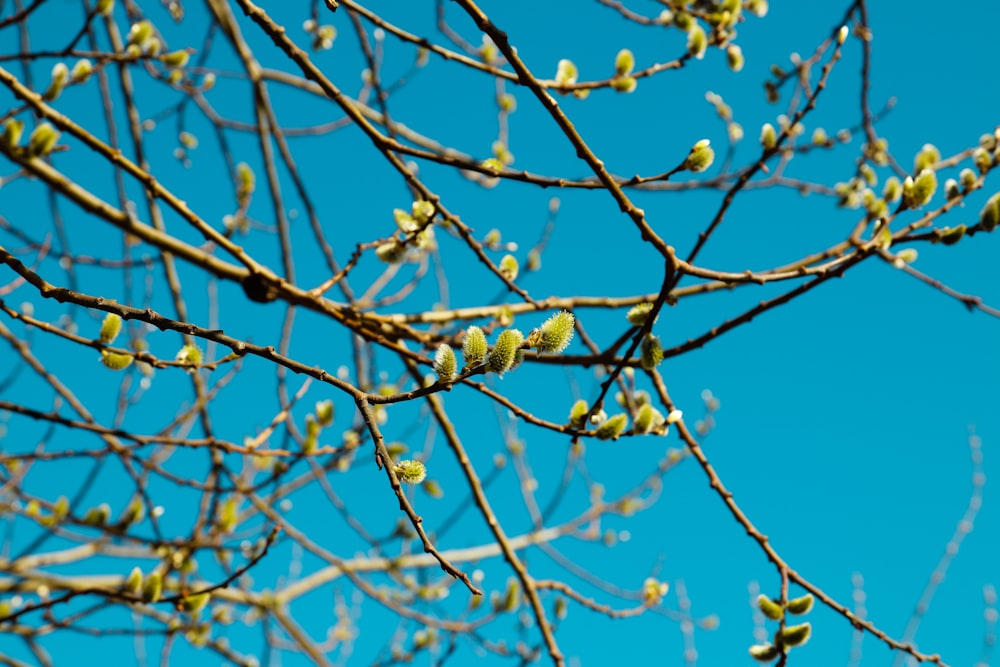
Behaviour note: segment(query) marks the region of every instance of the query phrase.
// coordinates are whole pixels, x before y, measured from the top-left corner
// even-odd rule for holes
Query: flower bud
[[[440,380],[445,381],[450,381],[455,375],[457,367],[457,363],[455,354],[453,350],[449,345],[442,343],[437,350],[434,359],[433,367]]]
[[[424,463],[418,460],[402,460],[394,465],[393,470],[401,483],[414,485],[423,482],[426,477],[426,467]]]
[[[553,315],[542,324],[537,345],[538,351],[543,353],[548,352],[558,353],[564,351],[573,339],[575,319],[572,314],[566,311],[562,311]]]
[[[515,362],[518,351],[524,339],[521,331],[517,329],[506,329],[499,334],[494,348],[490,354],[488,359],[491,370],[499,374],[502,374],[511,369]]]
[[[616,439],[625,429],[628,423],[628,418],[626,414],[621,413],[609,418],[599,425],[595,431],[595,436],[601,440],[609,440]]]

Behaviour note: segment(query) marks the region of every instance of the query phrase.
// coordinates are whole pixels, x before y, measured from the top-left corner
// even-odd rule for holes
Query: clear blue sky
[[[662,367],[672,397],[692,421],[701,415],[701,392],[709,389],[722,403],[704,450],[739,503],[794,569],[849,606],[854,572],[863,575],[868,615],[883,630],[898,637],[968,501],[971,485],[969,430],[981,436],[987,480],[996,478],[1000,437],[1000,322],[963,306],[885,264],[874,261]],[[747,137],[735,154],[736,165],[753,160],[761,125],[775,120],[788,101],[767,105],[762,85],[772,63],[787,67],[792,52],[806,57],[835,29],[849,3],[774,3],[766,19],[749,18],[738,31],[747,67],[736,76],[718,50],[683,70],[641,80],[631,96],[598,91],[583,101],[566,96],[559,101],[582,136],[614,174],[657,173],[675,166],[698,139],[709,138],[722,155],[726,130],[703,95],[712,90],[730,103]],[[676,611],[681,580],[696,618],[717,617],[718,629],[695,631],[700,666],[752,664],[745,650],[754,638],[747,588],[752,581],[776,595],[779,581],[759,549],[732,520],[700,469],[688,460],[667,476],[659,503],[632,519],[607,519],[601,528],[629,532],[613,549],[567,541],[556,546],[598,578],[632,591],[654,570],[673,586],[664,606]],[[994,36],[1000,5],[981,2],[972,21],[927,0],[872,2],[872,107],[898,102],[877,127],[904,168],[928,141],[950,157],[1000,123]],[[562,202],[541,269],[520,281],[534,297],[657,292],[662,267],[606,193],[544,190],[509,181],[487,191],[436,165],[420,164],[422,178],[480,237],[495,226],[524,252],[542,233],[551,196]],[[553,76],[560,57],[574,60],[584,80],[609,76],[617,50],[629,46],[640,67],[674,58],[685,49],[680,32],[631,25],[599,3],[482,3],[537,76]],[[350,130],[292,142],[342,263],[355,244],[392,233],[392,208],[408,206],[409,194],[359,132]],[[741,195],[698,263],[728,272],[769,268],[845,239],[860,213],[836,208],[831,198],[784,191]],[[955,665],[975,664],[984,642],[982,587],[999,584],[1000,515],[988,482],[984,506],[919,631],[918,645]],[[485,159],[496,136],[493,81],[434,58],[389,103],[394,119],[445,144]],[[614,622],[573,604],[557,636],[572,665],[683,664],[684,643],[677,621],[660,614]],[[164,151],[153,170],[210,221],[233,210],[228,180],[204,119],[192,112],[188,128],[201,139],[189,171],[168,156],[176,133],[171,120],[161,121],[149,138]],[[509,121],[514,167],[551,175],[587,177],[586,166],[529,93],[508,85],[519,106]],[[954,287],[1000,306],[1000,285],[994,272],[1000,239],[983,233],[952,247],[919,243],[916,267]],[[587,468],[611,498],[635,484],[678,439],[587,442]],[[219,399],[217,428],[233,441],[266,425],[275,410],[272,370],[255,360]],[[667,346],[683,342],[777,292],[772,287],[694,297],[665,312],[655,330]],[[707,192],[635,194],[655,230],[685,254],[724,196]],[[819,125],[832,134],[859,121],[859,43],[852,38],[806,126],[806,138]],[[561,370],[523,368],[493,385],[546,418],[561,421],[575,398]],[[505,441],[492,406],[458,387],[446,399],[473,460],[484,472]],[[397,520],[395,500],[364,452],[365,464],[336,479],[338,493],[381,535]],[[454,239],[439,233],[451,307],[487,304],[500,290]],[[820,607],[811,616],[815,635],[790,664],[848,665],[853,630],[845,620]],[[334,372],[349,361],[343,332],[300,312],[291,355]],[[229,333],[269,345],[279,340],[280,308],[240,305],[238,289],[222,285],[221,325]],[[316,491],[296,495],[292,520],[345,557],[361,544],[340,536],[345,529]],[[560,479],[568,440],[520,424],[544,504]],[[349,93],[358,89],[361,65],[347,14],[320,14],[335,25],[340,37],[316,62]],[[431,473],[446,488],[444,500],[414,495],[429,530],[463,497],[457,471],[440,437],[432,437]],[[831,185],[850,178],[861,142],[797,159],[787,174]],[[351,664],[371,664],[396,627],[391,616],[370,603],[364,605]],[[334,107],[276,86],[272,92],[278,112],[290,127],[327,121]],[[531,528],[515,480],[509,475],[489,490],[510,535]],[[414,33],[435,36],[433,5],[425,2],[372,7]],[[321,638],[330,624],[330,587],[292,607],[308,632]],[[100,253],[107,226],[73,211],[67,223],[77,251]],[[630,606],[561,571],[546,555],[530,550],[526,560],[538,577],[565,577],[578,590],[616,607]],[[581,309],[577,315],[601,346],[623,332],[623,314]],[[99,192],[111,193],[107,172],[82,172],[94,157],[79,146],[56,160]],[[249,121],[248,88],[222,80],[212,101],[221,112]],[[259,193],[251,214],[269,224],[270,209],[252,137],[234,138],[234,155],[257,168]],[[425,448],[423,431],[409,432],[417,408],[398,408],[386,428],[387,438]],[[148,400],[173,407],[188,388],[181,374],[159,372]],[[471,513],[438,543],[449,550],[484,541],[482,521]],[[254,579],[279,589],[294,551],[282,546],[255,572]],[[57,108],[100,127],[96,98],[72,90]],[[0,190],[0,214],[30,230],[33,202]],[[986,197],[998,189],[995,176],[944,224],[973,223]],[[193,320],[208,327],[204,281],[185,268]],[[262,3],[298,38],[306,4]],[[195,42],[152,1],[145,8],[176,47]],[[290,67],[248,20],[241,24],[266,66]],[[259,233],[245,239],[248,250],[278,269],[275,237]],[[406,72],[413,51],[388,41],[386,78]],[[65,664],[98,664],[71,658],[93,640],[67,637],[50,651]],[[433,288],[381,312],[416,312],[443,298]],[[337,397],[339,426],[351,424],[351,403],[315,385],[304,403]],[[313,254],[302,252],[298,282],[311,286],[325,277]],[[86,274],[82,290],[124,300],[119,284]],[[113,382],[84,363],[66,368],[67,383]],[[71,35],[78,17],[47,6],[53,34]],[[888,664],[894,657],[870,635],[864,642],[864,664]],[[483,563],[487,590],[503,589],[509,572],[502,563]],[[585,508],[586,495],[578,482],[556,517],[564,520]],[[455,28],[475,43],[477,31],[451,2],[444,5]],[[139,83],[148,114],[166,105],[156,87]],[[296,249],[309,249],[309,231],[302,215],[292,225]],[[354,281],[362,286],[382,268],[373,260],[361,263]],[[145,404],[133,411],[135,429],[164,409]],[[178,649],[191,664],[218,664],[216,655]],[[33,300],[43,312],[57,312],[23,287],[9,301]],[[69,347],[50,352],[54,361],[93,357]],[[576,373],[580,396],[594,398],[596,381]],[[233,626],[234,645],[252,652],[246,630]],[[12,427],[3,448],[31,448]],[[109,649],[128,656],[132,640],[107,639]],[[159,354],[168,358],[179,337],[165,333]],[[652,14],[658,4],[633,0],[631,9]],[[450,664],[471,663],[472,651],[463,647]],[[94,411],[107,420],[115,405],[109,398]],[[170,311],[166,293],[156,293],[153,307]],[[37,80],[46,81],[51,61],[33,68]],[[526,316],[515,323],[526,331],[543,319]],[[13,49],[10,32],[0,35],[0,53]],[[189,22],[201,21],[202,7],[191,6]],[[282,665],[305,664],[300,656],[285,655]],[[68,467],[51,479],[72,479]],[[102,492],[114,496],[113,476]]]

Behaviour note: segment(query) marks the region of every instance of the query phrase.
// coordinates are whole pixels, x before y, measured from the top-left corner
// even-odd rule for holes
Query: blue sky
[[[972,492],[969,431],[981,438],[986,479],[995,478],[1000,364],[997,323],[874,259],[812,292],[661,366],[671,396],[692,422],[701,416],[705,389],[722,402],[704,450],[742,508],[798,572],[849,606],[854,573],[862,574],[868,618],[899,637]],[[792,52],[807,57],[836,27],[849,3],[773,3],[766,19],[749,18],[738,30],[747,67],[734,75],[716,49],[683,69],[642,80],[631,96],[598,90],[584,101],[560,96],[560,105],[611,173],[659,173],[676,165],[698,139],[709,138],[722,155],[727,131],[704,96],[710,90],[730,103],[747,136],[734,153],[736,166],[754,161],[760,127],[787,109],[787,94],[776,106],[766,103],[762,84],[772,63],[787,67]],[[673,586],[663,605],[676,611],[682,581],[696,618],[715,617],[719,627],[694,633],[700,665],[752,664],[745,650],[754,640],[748,585],[776,595],[779,582],[774,569],[731,517],[691,460],[667,474],[658,504],[633,517],[602,522],[620,538],[614,548],[566,539],[555,546],[600,580],[634,592],[653,571]],[[877,127],[904,168],[928,141],[950,157],[998,125],[992,30],[1000,19],[1000,5],[977,7],[975,21],[944,17],[938,2],[872,2],[872,106],[897,103]],[[544,190],[512,181],[487,190],[438,165],[421,163],[420,176],[480,238],[494,226],[523,253],[543,234],[552,197],[561,201],[540,271],[518,280],[534,297],[656,293],[662,266],[606,192]],[[561,58],[574,60],[583,79],[607,77],[619,48],[631,47],[639,67],[675,58],[686,48],[679,31],[633,26],[599,3],[514,3],[482,5],[537,76],[552,77]],[[392,233],[392,208],[409,206],[410,194],[360,132],[350,129],[291,142],[341,263],[358,243]],[[786,189],[741,194],[698,265],[728,271],[769,268],[844,239],[860,215],[818,195],[805,197]],[[1000,584],[996,547],[1000,518],[987,482],[984,505],[916,636],[921,650],[940,653],[950,665],[976,664],[984,646],[983,586]],[[388,103],[397,122],[480,159],[488,157],[497,131],[493,80],[433,58]],[[573,604],[556,637],[572,665],[606,665],[622,660],[683,665],[684,639],[677,621],[662,614],[615,622]],[[154,173],[210,222],[233,210],[232,188],[204,117],[191,111],[184,126],[200,138],[188,168],[169,156],[177,134],[171,118],[149,131]],[[590,172],[529,92],[507,85],[518,105],[509,122],[515,169],[579,178]],[[431,531],[465,500],[455,463],[416,405],[392,409],[385,436],[428,454],[431,474],[446,489],[442,501],[417,491],[413,498]],[[981,233],[952,247],[921,243],[915,267],[990,304],[1000,304],[1000,288],[992,273],[1000,240]],[[219,284],[218,325],[208,323],[209,288],[198,270],[181,268],[193,321],[264,345],[278,342],[282,309],[245,303],[237,286]],[[595,398],[597,382],[589,373],[527,366],[490,385],[547,419],[563,421],[575,397]],[[273,368],[252,358],[216,401],[215,418],[221,436],[236,441],[266,425],[276,410]],[[611,498],[634,486],[679,439],[675,436],[587,443],[586,468]],[[655,330],[669,348],[780,292],[768,285],[689,298],[664,312]],[[654,229],[685,255],[718,207],[722,191],[634,193]],[[458,386],[444,399],[482,477],[503,447],[510,421],[474,392]],[[352,470],[331,479],[351,510],[377,534],[388,534],[399,515],[394,497],[365,450]],[[835,131],[859,122],[860,44],[852,37],[805,129]],[[34,334],[68,384],[92,397],[94,415],[112,420],[118,380],[92,362],[93,352]],[[502,288],[454,237],[438,233],[450,307],[489,304]],[[312,313],[298,312],[290,356],[333,372],[351,362],[345,333]],[[362,548],[315,487],[293,495],[289,519],[344,558]],[[815,635],[790,664],[848,665],[853,631],[845,620],[820,607],[811,614]],[[127,427],[155,430],[191,398],[184,374],[160,370],[143,402],[129,412]],[[519,424],[544,505],[561,477],[569,439]],[[349,95],[359,88],[361,64],[347,14],[320,13],[340,31],[333,48],[315,60]],[[787,174],[829,185],[849,179],[862,142],[857,136],[849,145],[805,155],[791,163]],[[361,607],[351,664],[372,664],[396,628],[394,617],[369,601]],[[332,105],[275,84],[271,94],[283,122],[298,127],[338,118]],[[352,599],[350,586],[340,581],[297,602],[292,610],[315,639],[329,628],[334,590]],[[511,468],[488,491],[509,535],[531,529]],[[23,181],[0,189],[0,213],[24,230],[49,231]],[[112,199],[110,171],[77,145],[55,161],[78,180]],[[76,252],[107,253],[110,227],[67,206],[67,226]],[[417,34],[437,36],[432,3],[379,3],[371,8]],[[326,277],[302,215],[291,224],[300,285],[313,285]],[[534,576],[563,578],[581,593],[617,607],[632,606],[567,573],[537,549],[525,554]],[[232,133],[233,156],[255,167],[259,187],[250,215],[273,225],[254,137]],[[174,27],[157,3],[145,3],[173,49],[200,41],[201,7],[188,7],[188,22]],[[581,308],[576,316],[602,347],[625,329],[624,312]],[[222,114],[250,121],[248,87],[222,77],[210,100]],[[262,587],[281,589],[298,554],[284,541],[253,575]],[[444,550],[472,546],[488,540],[481,518],[470,512],[437,542]],[[55,107],[96,128],[102,127],[93,89],[68,91]],[[164,484],[152,490],[167,503],[164,526],[183,535],[193,498]],[[351,400],[315,383],[294,416],[299,424],[316,400],[335,399],[341,429],[353,423]],[[62,45],[79,18],[44,6],[50,29],[31,33],[39,44]],[[55,497],[81,473],[74,466],[55,464],[27,486]],[[81,268],[81,289],[125,301],[119,277]],[[6,451],[31,449],[44,427],[12,418],[3,446]],[[87,502],[125,503],[130,489],[108,469]],[[418,312],[445,298],[431,281],[405,300],[379,312]],[[248,20],[241,26],[265,67],[291,67]],[[973,223],[983,202],[998,188],[993,177],[943,224]],[[275,236],[258,230],[240,241],[261,260],[279,267]],[[142,78],[136,84],[147,118],[177,98]],[[413,49],[388,40],[384,76],[389,80],[409,70]],[[299,39],[307,4],[263,3]],[[587,507],[587,486],[577,477],[553,520],[567,520]],[[39,383],[25,377],[16,399],[45,410],[51,397]],[[511,572],[496,560],[479,564],[487,590],[502,590]],[[537,643],[537,634],[501,620],[488,637]],[[474,43],[481,37],[454,3],[444,5],[453,27]],[[242,651],[260,650],[254,629],[237,624],[226,631]],[[31,301],[45,317],[64,312],[22,286],[7,302]],[[871,636],[864,638],[864,664],[885,664],[895,658]],[[93,641],[73,636],[47,648],[66,661]],[[149,337],[152,351],[169,359],[181,339],[169,332]],[[384,268],[369,254],[352,277],[362,287]],[[216,655],[179,648],[176,655],[195,664],[217,664]],[[197,470],[204,458],[184,451],[174,458],[179,469]],[[108,638],[107,650],[128,657],[132,640]],[[545,317],[525,314],[514,323],[526,332]],[[109,559],[87,565],[101,573],[126,567]],[[157,289],[151,306],[169,313],[168,295]],[[37,81],[45,81],[52,63],[45,59],[32,69]],[[383,355],[380,368],[395,380],[401,369]],[[632,10],[655,15],[657,4],[635,0]],[[461,608],[464,592],[454,587],[447,608]],[[452,661],[464,665],[475,652],[465,645]],[[233,58],[222,49],[217,66],[235,69]],[[288,209],[302,210],[287,181]],[[286,653],[280,664],[306,664],[301,656]],[[82,315],[78,324],[96,331],[97,321]],[[319,567],[305,556],[302,574]],[[49,280],[64,277],[48,262]],[[0,51],[13,49],[9,30]]]

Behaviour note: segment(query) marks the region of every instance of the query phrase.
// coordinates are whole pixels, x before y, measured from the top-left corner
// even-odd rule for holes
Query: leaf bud
[[[564,351],[573,339],[575,319],[573,315],[565,310],[553,315],[542,324],[537,345],[538,351],[543,353],[548,352],[558,353]]]
[[[757,599],[757,603],[758,607],[765,617],[772,620],[779,620],[783,618],[784,614],[784,610],[780,604],[764,594],[760,594]]]
[[[99,335],[101,343],[110,344],[117,338],[122,326],[122,320],[120,316],[114,313],[108,313],[103,320]]]
[[[426,467],[424,463],[418,460],[402,460],[394,465],[393,470],[401,483],[414,485],[422,483],[426,477]]]
[[[61,134],[50,124],[43,122],[34,129],[29,138],[28,152],[31,157],[41,157],[47,155],[52,151]]]
[[[807,614],[812,608],[814,604],[814,595],[806,593],[808,594],[788,601],[787,606],[787,611],[792,614],[797,615]]]
[[[807,622],[801,624],[790,626],[786,626],[780,633],[779,643],[784,646],[791,647],[796,647],[804,645],[808,640],[811,634],[811,624]]]
[[[524,339],[521,331],[517,329],[506,329],[499,334],[495,345],[489,356],[489,364],[491,370],[501,375],[512,368],[516,360],[517,353]]]
[[[487,352],[487,341],[484,333],[480,327],[476,326],[470,326],[466,331],[462,349],[464,358],[467,366],[481,363],[485,360]]]
[[[457,363],[455,354],[452,348],[446,343],[442,343],[437,349],[434,358],[433,368],[441,381],[449,381],[453,379],[455,375],[457,367]]]
[[[624,413],[620,413],[607,419],[596,428],[595,435],[599,440],[610,440],[617,439],[625,429],[628,423],[628,416]]]

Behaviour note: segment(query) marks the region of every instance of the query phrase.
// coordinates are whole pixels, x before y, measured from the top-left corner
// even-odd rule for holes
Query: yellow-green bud
[[[484,333],[480,327],[476,326],[471,326],[467,329],[462,349],[464,358],[467,366],[481,363],[485,360],[487,352],[487,341]]]
[[[77,83],[84,83],[89,80],[89,78],[93,72],[93,67],[90,61],[84,58],[77,61],[71,71],[72,80]]]
[[[375,251],[376,256],[381,260],[389,264],[395,264],[399,263],[404,259],[406,252],[405,246],[395,241],[391,241],[378,246]]]
[[[574,63],[567,59],[561,59],[558,63],[555,81],[558,86],[564,86],[577,83],[578,71]]]
[[[960,224],[954,228],[946,227],[938,231],[938,237],[941,243],[949,246],[958,243],[966,232],[966,225]]]
[[[929,168],[940,160],[941,156],[940,151],[932,144],[925,144],[914,158],[914,171],[918,173],[924,169]]]
[[[147,603],[152,603],[158,601],[162,594],[163,584],[162,574],[158,571],[152,571],[143,581],[141,595],[143,601]]]
[[[692,148],[684,162],[684,168],[696,173],[704,171],[710,167],[714,161],[715,156],[714,151],[710,146],[710,141],[707,139],[702,139],[695,144]]]
[[[740,72],[743,68],[745,63],[745,59],[741,49],[737,44],[730,44],[727,48],[727,63],[732,72]]]
[[[457,362],[455,354],[453,350],[449,345],[442,343],[437,349],[434,359],[433,367],[440,380],[445,381],[450,381],[455,375],[457,367]]]
[[[849,34],[849,28],[845,25],[839,29],[837,36],[837,41],[838,45],[843,45]]]
[[[893,176],[886,180],[883,190],[883,197],[886,201],[891,202],[898,201],[902,194],[902,188],[898,178]]]
[[[315,413],[318,424],[323,427],[327,427],[332,425],[334,417],[334,403],[330,400],[325,400],[315,403]]]
[[[101,504],[88,510],[82,521],[88,525],[101,527],[107,525],[110,518],[111,512],[110,506],[106,503]]]
[[[178,352],[175,358],[180,364],[190,366],[198,366],[202,361],[202,352],[195,344],[185,344]]]
[[[627,48],[619,51],[615,60],[615,72],[617,77],[624,77],[628,75],[633,71],[635,63],[634,54]]]
[[[393,469],[400,482],[413,485],[422,483],[426,477],[426,467],[424,463],[418,460],[402,460],[395,464]]]
[[[703,58],[707,49],[708,41],[705,31],[699,24],[695,23],[688,32],[687,50],[690,55],[699,60]]]
[[[489,361],[490,369],[498,374],[502,374],[511,369],[515,362],[518,351],[524,339],[522,332],[517,329],[506,329],[499,334],[495,345],[489,356]]]
[[[553,315],[544,322],[540,329],[540,333],[537,344],[538,352],[549,352],[558,353],[564,351],[573,339],[575,319],[572,314],[566,311],[562,311]]]
[[[589,406],[586,400],[580,399],[572,405],[569,417],[569,421],[570,425],[579,428],[583,426],[586,415],[589,410]]]
[[[633,93],[637,87],[637,79],[630,76],[625,76],[623,77],[616,77],[611,80],[611,87],[616,91],[622,93]]]
[[[125,580],[124,585],[125,591],[134,595],[138,593],[142,588],[143,578],[140,568],[134,567]]]
[[[114,5],[114,0],[98,0],[96,8],[97,13],[105,16],[109,15],[113,11]]]
[[[181,609],[185,612],[191,614],[201,611],[208,603],[212,596],[207,592],[200,593],[183,598],[180,602]]]
[[[814,605],[814,598],[812,594],[807,594],[788,601],[787,606],[787,611],[792,614],[801,615],[809,613]]]
[[[980,174],[985,174],[989,171],[993,164],[993,158],[989,151],[979,146],[973,153],[973,161]]]
[[[749,648],[749,651],[751,657],[760,662],[769,662],[775,660],[780,654],[780,650],[775,646],[769,643],[765,643],[763,644],[754,645]]]
[[[664,421],[662,414],[649,403],[645,403],[639,409],[635,418],[633,428],[636,433],[647,433],[663,425]]]
[[[178,50],[164,55],[160,57],[161,62],[167,67],[172,69],[177,68],[181,68],[187,65],[190,57],[190,52],[186,50]]]
[[[41,157],[50,153],[55,146],[60,136],[59,132],[49,124],[42,122],[34,129],[29,138],[28,152],[31,157]]]
[[[153,34],[153,26],[151,22],[147,20],[142,20],[132,25],[127,37],[127,43],[131,45],[137,45],[142,46]]]
[[[784,615],[784,611],[780,604],[763,594],[760,594],[757,599],[757,603],[759,608],[765,617],[772,620],[780,620]]]
[[[811,632],[811,624],[807,622],[798,625],[788,626],[781,631],[778,641],[781,645],[789,647],[796,647],[804,645],[809,639]]]
[[[134,360],[133,356],[129,354],[111,352],[107,350],[101,350],[101,362],[108,368],[112,370],[122,370],[131,365]]]
[[[51,73],[51,81],[49,86],[43,95],[43,99],[47,101],[53,101],[57,99],[61,93],[69,77],[69,69],[64,63],[58,62],[53,67]]]
[[[983,230],[989,232],[993,231],[1000,223],[1000,192],[991,196],[981,211],[979,217],[979,223]]]
[[[626,315],[627,320],[634,326],[642,326],[648,318],[649,314],[652,310],[654,304],[647,302],[643,302],[632,307]]]
[[[519,265],[517,260],[512,254],[506,254],[501,260],[499,264],[499,271],[507,280],[512,281],[516,280],[519,270]]]
[[[974,171],[968,168],[964,168],[960,173],[959,177],[963,188],[966,192],[971,191],[976,185],[978,179]]]
[[[906,207],[912,209],[918,209],[929,203],[937,187],[937,178],[935,172],[929,169],[923,169],[918,175],[916,179],[909,177],[904,181],[903,188],[903,202]]]
[[[435,210],[433,203],[429,201],[421,200],[413,202],[411,206],[412,218],[422,225],[428,222],[434,217]]]
[[[99,335],[101,342],[105,344],[111,344],[116,338],[120,332],[122,325],[122,320],[120,316],[114,313],[108,313],[103,320]]]
[[[18,145],[23,134],[24,126],[23,121],[15,118],[10,118],[5,124],[3,134],[0,138],[4,145],[12,148]]]
[[[762,127],[760,141],[763,147],[768,150],[773,149],[777,144],[777,135],[774,126],[769,123],[765,123]]]
[[[649,371],[653,369],[660,364],[663,359],[663,350],[659,339],[655,336],[651,335],[647,335],[643,340],[641,344],[640,364],[643,369]]]
[[[621,413],[608,418],[595,429],[595,436],[601,440],[609,440],[616,439],[626,429],[628,422],[627,414]]]

